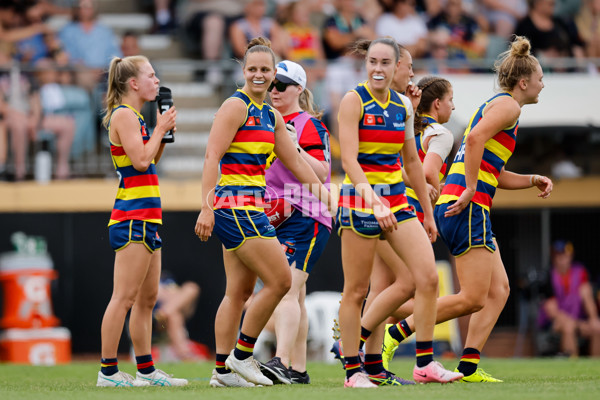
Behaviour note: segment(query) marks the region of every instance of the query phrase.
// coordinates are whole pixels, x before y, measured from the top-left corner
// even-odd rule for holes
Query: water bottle
[[[162,114],[169,110],[173,105],[173,101],[171,91],[169,88],[161,86],[159,89],[159,93],[157,97],[158,108]],[[162,143],[170,143],[174,142],[174,135],[173,130],[169,130],[169,131],[165,133],[164,137],[162,139]]]
[[[47,140],[43,140],[41,143],[41,147],[35,156],[34,175],[35,181],[39,184],[47,184],[50,182],[52,173],[52,159],[51,154],[49,151],[49,144]]]

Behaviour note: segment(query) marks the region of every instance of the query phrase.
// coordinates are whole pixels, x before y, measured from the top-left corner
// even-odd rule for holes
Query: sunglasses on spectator
[[[273,92],[271,91],[275,88],[280,92],[284,92],[287,88],[289,85],[298,86],[298,84],[294,83],[286,83],[278,81],[277,82],[273,81],[275,82],[272,82],[268,90],[268,92]]]

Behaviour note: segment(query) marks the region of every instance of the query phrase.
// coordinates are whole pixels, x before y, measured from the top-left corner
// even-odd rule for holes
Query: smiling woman
[[[201,212],[196,222],[195,233],[203,241],[208,240],[214,230],[222,243],[225,270],[227,281],[226,292],[215,319],[216,366],[211,379],[211,386],[239,386],[272,385],[272,381],[263,375],[253,356],[254,344],[278,303],[291,287],[291,275],[283,250],[276,239],[276,233],[264,211],[265,175],[267,159],[273,152],[301,183],[309,184],[317,198],[330,206],[329,193],[310,167],[298,152],[287,131],[281,114],[265,102],[267,91],[275,78],[276,71],[274,54],[267,39],[257,37],[249,43],[242,62],[245,85],[226,100],[216,114],[207,145],[202,182],[203,199]],[[236,338],[244,306],[253,291],[258,276],[264,284],[264,288],[254,296],[246,312],[237,343]],[[220,166],[221,178],[216,184]]]

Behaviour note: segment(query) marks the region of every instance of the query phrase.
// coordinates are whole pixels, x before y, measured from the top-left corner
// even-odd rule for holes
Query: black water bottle
[[[173,106],[173,101],[171,91],[169,88],[161,86],[159,89],[159,93],[157,99],[158,108],[161,114],[165,113],[168,110]],[[172,130],[167,131],[162,139],[162,143],[170,143],[174,142],[174,134]]]

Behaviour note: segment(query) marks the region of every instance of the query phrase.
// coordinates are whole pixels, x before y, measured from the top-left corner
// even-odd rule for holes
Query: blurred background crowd
[[[315,94],[318,105],[326,111],[325,120],[336,140],[335,114],[341,96],[363,78],[363,61],[347,52],[349,44],[358,40],[390,35],[411,52],[416,74],[463,74],[487,73],[512,34],[525,35],[531,40],[534,52],[548,72],[598,74],[600,52],[600,0],[134,0],[126,2],[111,0],[1,0],[0,5],[0,180],[20,181],[34,178],[36,154],[44,150],[52,155],[52,179],[104,176],[112,173],[105,132],[100,125],[106,67],[113,56],[124,56],[142,53],[149,56],[163,84],[173,84],[176,107],[186,107],[178,120],[180,139],[171,152],[179,156],[166,160],[162,174],[178,177],[198,177],[201,170],[203,150],[215,107],[234,90],[242,75],[234,59],[241,59],[248,39],[258,36],[270,37],[274,51],[281,57],[301,63],[307,69],[309,86]],[[579,176],[591,170],[572,161],[570,149],[559,142],[557,148],[548,152],[561,176]],[[149,110],[145,114],[151,127],[154,114]]]

